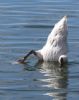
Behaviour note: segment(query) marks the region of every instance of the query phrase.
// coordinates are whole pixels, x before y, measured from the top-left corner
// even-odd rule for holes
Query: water
[[[78,100],[79,98],[79,47],[79,1],[77,0],[0,0],[0,100]],[[15,61],[26,54],[29,50],[34,49],[38,49],[42,47],[46,41],[48,35],[56,22],[64,16],[64,15],[68,15],[68,39],[69,49],[68,53],[69,59],[69,63],[65,66],[63,68],[59,68],[58,64],[50,63],[37,63],[36,57],[35,59],[30,59],[28,63],[24,65],[20,64],[14,64],[14,60]]]

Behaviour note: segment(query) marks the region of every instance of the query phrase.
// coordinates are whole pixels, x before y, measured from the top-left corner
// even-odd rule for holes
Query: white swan
[[[36,51],[32,50],[22,59],[18,61],[22,63],[24,62],[25,62],[25,61],[30,54],[33,54],[39,58],[39,60],[42,60],[47,62],[48,61],[57,61],[61,64],[67,61],[67,32],[68,34],[67,25],[67,16],[65,16],[57,23],[56,23],[53,29],[49,35],[47,39],[47,41],[45,45],[44,45],[42,49]]]

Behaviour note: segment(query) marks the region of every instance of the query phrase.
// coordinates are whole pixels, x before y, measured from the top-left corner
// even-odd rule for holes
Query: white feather
[[[62,55],[65,55],[64,59],[68,58],[67,57],[67,32],[68,34],[67,29],[67,17],[65,16],[57,23],[56,23],[53,29],[49,35],[47,39],[47,42],[46,43],[41,50],[38,50],[37,52],[39,59],[43,59],[45,61],[59,61],[60,56],[63,57]]]

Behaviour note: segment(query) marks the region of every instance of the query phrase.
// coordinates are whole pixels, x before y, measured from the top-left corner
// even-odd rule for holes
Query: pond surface
[[[0,0],[0,100],[79,100],[79,1],[77,0]],[[21,64],[14,64],[15,61],[26,54],[29,50],[34,49],[36,50],[41,48],[45,43],[48,35],[56,22],[64,16],[64,15],[68,15],[68,38],[69,52],[68,50],[69,61],[67,65],[62,68],[59,68],[58,64],[50,63],[37,63],[37,60],[32,58],[28,61],[28,63],[23,65]]]

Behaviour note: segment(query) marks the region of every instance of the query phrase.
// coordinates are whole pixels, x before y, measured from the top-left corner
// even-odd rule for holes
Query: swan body
[[[32,54],[33,54],[39,58],[39,60],[42,60],[47,62],[48,61],[58,61],[61,65],[62,63],[67,61],[67,32],[68,34],[67,25],[67,16],[65,16],[57,23],[56,23],[54,27],[48,37],[46,43],[43,47],[42,49],[36,51],[32,50],[21,60],[18,61],[23,62],[24,62],[29,55]]]
[[[61,58],[63,58],[63,62],[64,60],[66,63],[67,59],[67,32],[68,34],[67,27],[67,17],[65,16],[57,23],[56,23],[53,29],[49,35],[47,39],[47,41],[45,45],[44,44],[43,48],[37,51],[36,51],[39,58],[39,59],[43,59],[45,61],[58,61],[60,63],[61,62]]]

